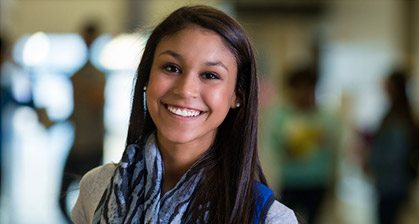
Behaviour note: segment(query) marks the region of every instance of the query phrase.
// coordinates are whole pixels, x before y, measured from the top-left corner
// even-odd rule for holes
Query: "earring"
[[[146,96],[147,92],[146,94],[147,87],[145,85],[143,88],[143,111],[146,112],[147,110],[146,100]]]
[[[239,107],[240,107],[240,103],[236,103],[236,108]]]

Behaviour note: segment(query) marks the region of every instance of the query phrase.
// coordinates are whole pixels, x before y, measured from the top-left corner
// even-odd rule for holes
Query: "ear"
[[[236,94],[235,92],[231,99],[230,105],[231,109],[234,109],[240,106],[240,104],[241,104],[239,99]]]

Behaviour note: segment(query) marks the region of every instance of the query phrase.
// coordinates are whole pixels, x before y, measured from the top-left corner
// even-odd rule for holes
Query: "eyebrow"
[[[182,59],[182,56],[179,54],[171,50],[167,50],[162,52],[157,56],[159,56],[167,54],[177,59]]]
[[[166,54],[171,56],[179,60],[183,59],[183,57],[179,54],[171,50],[167,50],[160,53],[159,56],[164,55]],[[208,61],[204,64],[207,66],[219,66],[223,68],[227,71],[229,71],[227,67],[222,62],[217,60],[218,61]]]
[[[215,61],[213,62],[209,61],[205,63],[205,65],[210,66],[219,66],[223,68],[227,71],[229,71],[227,67],[220,61]]]

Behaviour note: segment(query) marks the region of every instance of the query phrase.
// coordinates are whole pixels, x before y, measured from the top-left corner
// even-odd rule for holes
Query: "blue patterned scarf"
[[[94,224],[103,223],[109,224],[136,223],[182,223],[188,218],[187,215],[188,206],[193,196],[193,193],[200,180],[202,171],[194,172],[190,170],[184,174],[174,188],[162,195],[164,168],[161,156],[156,144],[155,135],[151,135],[147,140],[144,150],[140,149],[139,145],[135,144],[129,145],[125,151],[121,160],[111,180],[111,182],[104,193],[95,212],[93,222]]]

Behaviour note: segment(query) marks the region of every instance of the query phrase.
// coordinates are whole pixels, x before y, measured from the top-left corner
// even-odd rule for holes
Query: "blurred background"
[[[235,17],[245,28],[254,44],[260,73],[260,153],[269,184],[276,192],[278,199],[295,210],[302,223],[417,223],[419,219],[419,187],[417,175],[418,160],[419,76],[419,0],[239,0],[235,1],[137,0],[0,0],[1,62],[1,186],[0,223],[67,223],[64,213],[74,205],[78,192],[77,180],[89,167],[79,168],[86,163],[93,167],[101,163],[118,162],[124,149],[133,77],[150,30],[165,16],[182,5],[204,4],[216,7]],[[95,146],[87,146],[92,139],[98,139]],[[87,152],[83,148],[95,148],[95,152]],[[96,105],[92,109],[85,105]]]

